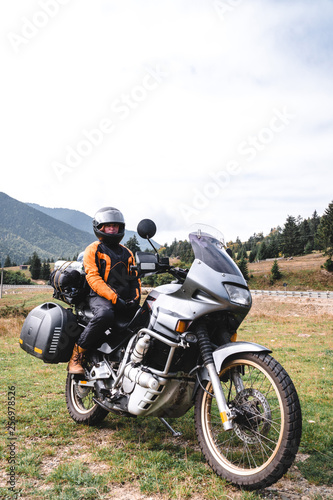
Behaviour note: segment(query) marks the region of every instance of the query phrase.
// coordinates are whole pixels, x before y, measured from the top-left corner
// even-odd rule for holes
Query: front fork
[[[216,370],[213,358],[213,350],[210,342],[206,325],[202,322],[200,322],[196,331],[201,354],[203,359],[203,362],[208,372],[215,396],[224,430],[227,431],[232,430],[233,426],[233,420],[234,416],[227,404],[219,376]]]

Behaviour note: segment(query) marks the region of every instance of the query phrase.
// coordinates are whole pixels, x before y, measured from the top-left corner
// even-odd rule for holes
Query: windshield
[[[216,229],[206,225],[196,225],[191,228],[192,231],[189,236],[190,241],[194,252],[195,258],[200,260],[213,269],[218,272],[240,276],[242,277],[242,274],[237,266],[225,250],[224,236]]]

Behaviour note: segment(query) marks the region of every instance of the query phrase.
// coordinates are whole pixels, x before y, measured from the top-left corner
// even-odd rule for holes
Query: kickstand
[[[175,437],[179,437],[183,435],[181,434],[183,433],[175,431],[171,426],[164,418],[160,417],[159,416],[159,420],[171,431],[173,436]]]

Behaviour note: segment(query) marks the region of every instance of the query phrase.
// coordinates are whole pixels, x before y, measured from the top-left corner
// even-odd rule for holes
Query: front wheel
[[[99,423],[107,416],[109,412],[100,407],[100,406],[92,400],[95,395],[94,390],[91,386],[84,387],[83,385],[79,385],[78,381],[73,374],[68,374],[66,381],[66,401],[68,412],[75,422],[90,425],[95,425]]]
[[[294,386],[289,376],[280,364],[269,355],[261,353],[260,354],[246,353],[227,361],[220,374],[221,383],[229,407],[235,414],[232,431],[224,431],[211,383],[199,389],[195,401],[195,423],[197,435],[202,452],[213,470],[220,476],[236,485],[249,489],[260,489],[271,485],[283,476],[294,460],[300,443],[302,423],[300,403]]]

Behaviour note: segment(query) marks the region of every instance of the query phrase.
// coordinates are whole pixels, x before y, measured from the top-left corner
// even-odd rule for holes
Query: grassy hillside
[[[248,264],[249,274],[250,278],[249,283],[249,288],[254,289],[288,290],[295,291],[318,290],[333,290],[333,274],[321,268],[327,258],[321,253],[316,253],[298,257],[293,257],[291,260],[285,259],[278,260],[278,265],[283,276],[273,284],[271,283],[270,276],[273,260],[257,262],[257,263]],[[287,287],[283,287],[284,283],[286,283]]]

